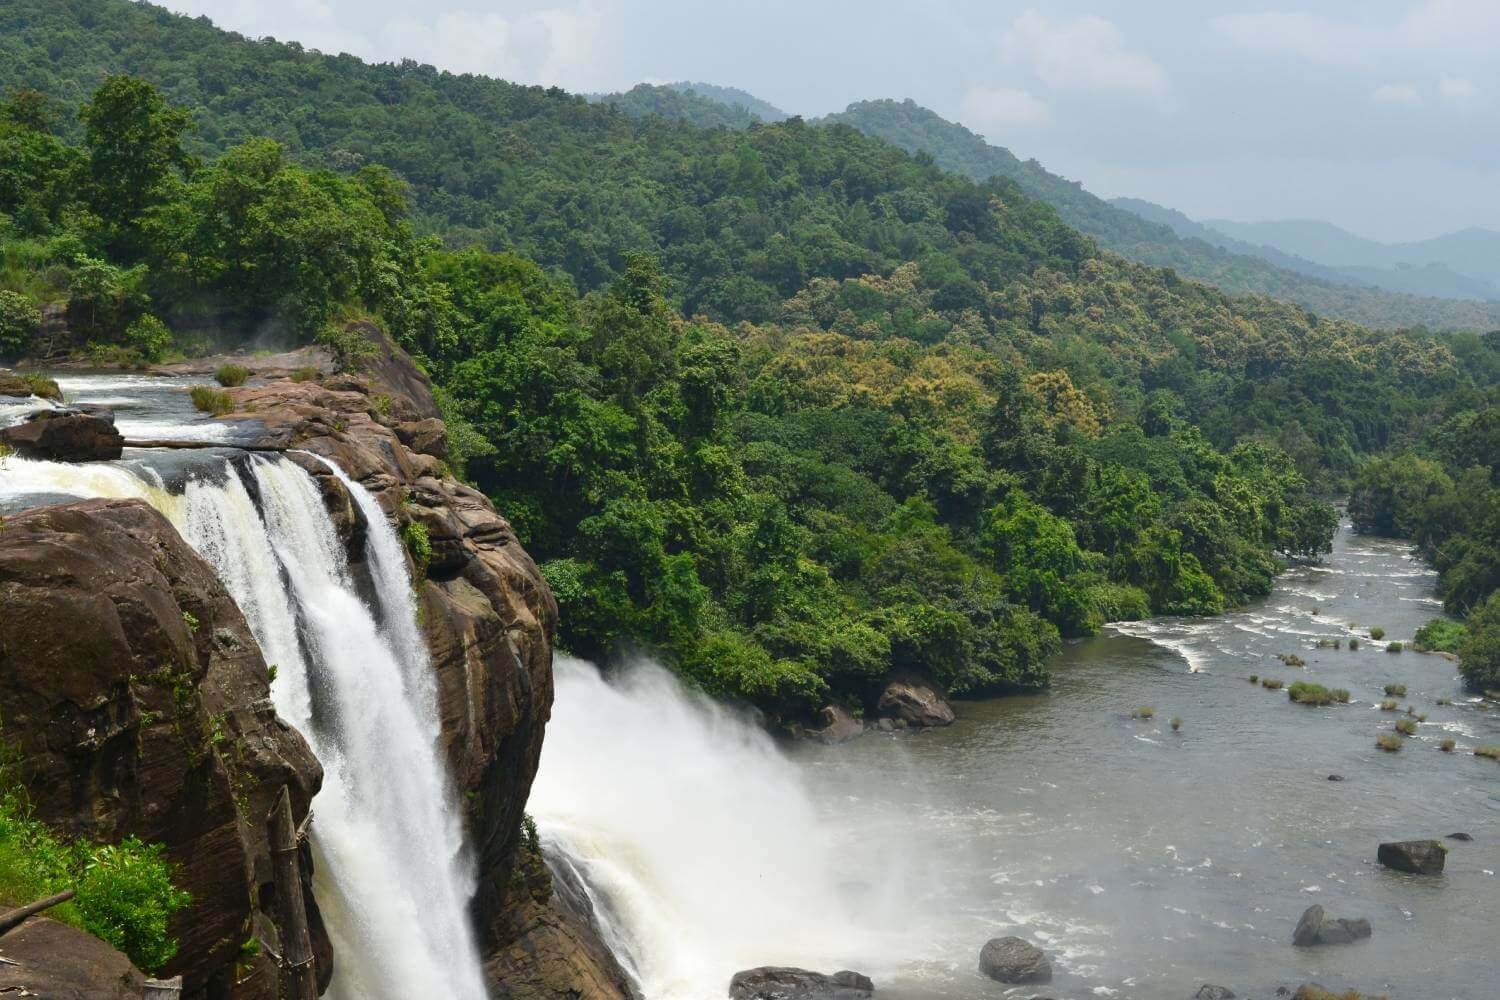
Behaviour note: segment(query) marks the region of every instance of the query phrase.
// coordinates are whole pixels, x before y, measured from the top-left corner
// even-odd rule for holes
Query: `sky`
[[[1101,0],[1093,3],[987,0],[763,0],[733,3],[704,0],[371,0],[157,0],[172,10],[209,17],[223,28],[377,60],[411,58],[457,72],[473,72],[582,92],[624,90],[641,81],[698,80],[742,88],[790,112],[814,118],[864,98],[911,98],[1102,196],[1143,197],[1202,219],[1320,218],[1384,242],[1419,239],[1470,226],[1500,227],[1500,0]]]

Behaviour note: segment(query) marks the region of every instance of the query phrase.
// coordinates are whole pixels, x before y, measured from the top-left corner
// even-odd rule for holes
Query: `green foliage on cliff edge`
[[[20,906],[71,888],[76,894],[72,900],[46,911],[47,916],[90,932],[125,953],[137,967],[152,973],[166,964],[177,952],[177,941],[167,932],[171,916],[190,902],[190,895],[172,886],[176,867],[165,859],[161,844],[146,844],[131,836],[117,844],[94,844],[60,837],[32,815],[23,792],[14,783],[9,768],[0,765],[0,902]]]

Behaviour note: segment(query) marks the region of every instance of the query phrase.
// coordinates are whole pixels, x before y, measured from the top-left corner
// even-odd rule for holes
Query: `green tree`
[[[1490,595],[1488,600],[1471,614],[1466,623],[1468,637],[1458,651],[1461,674],[1469,687],[1477,691],[1491,691],[1500,689],[1500,593]]]
[[[126,253],[134,248],[134,233],[147,209],[168,199],[174,182],[193,165],[191,158],[183,151],[182,140],[192,121],[185,109],[170,107],[154,86],[144,80],[126,75],[107,76],[80,111],[87,154],[86,191],[89,206],[111,231],[115,243]]]

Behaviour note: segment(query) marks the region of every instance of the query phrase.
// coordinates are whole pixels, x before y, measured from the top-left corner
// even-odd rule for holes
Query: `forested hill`
[[[357,364],[347,320],[378,322],[424,363],[442,392],[454,459],[509,517],[561,601],[564,645],[590,655],[648,645],[711,689],[805,710],[827,695],[862,699],[893,671],[928,672],[960,692],[1041,685],[1059,636],[1150,613],[1208,613],[1268,591],[1279,553],[1314,556],[1327,547],[1333,511],[1309,494],[1346,481],[1360,455],[1414,440],[1500,380],[1500,340],[1471,334],[1379,333],[1263,298],[1240,299],[1105,252],[1003,176],[979,183],[847,127],[790,121],[735,130],[625,114],[570,95],[406,64],[378,66],[242,37],[126,0],[12,0],[0,8],[0,85],[18,89],[0,108],[0,358],[72,352],[116,364],[137,364],[224,340],[320,338]]]
[[[1500,327],[1500,303],[1442,299],[1383,291],[1351,277],[1306,261],[1295,267],[1291,259],[1272,262],[1246,247],[1239,252],[1223,249],[1223,242],[1181,236],[1172,229],[1092,195],[1077,184],[1050,173],[1034,160],[1022,161],[1007,150],[913,102],[880,100],[857,103],[823,120],[845,123],[906,149],[930,153],[941,166],[980,180],[997,174],[1015,180],[1027,193],[1054,206],[1066,222],[1099,239],[1103,246],[1146,264],[1171,267],[1188,278],[1204,281],[1233,294],[1261,294],[1300,304],[1318,314],[1340,317],[1381,329],[1424,325],[1434,329],[1489,329]]]

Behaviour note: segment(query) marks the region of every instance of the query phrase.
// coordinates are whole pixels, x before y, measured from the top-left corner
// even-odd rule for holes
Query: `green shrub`
[[[409,521],[402,527],[402,539],[414,563],[414,574],[417,579],[425,576],[432,557],[432,552],[428,529],[425,524],[417,521]]]
[[[1399,641],[1393,641],[1386,646],[1386,651],[1390,653],[1401,653],[1403,650],[1403,643]]]
[[[242,365],[226,364],[216,369],[214,376],[215,380],[223,387],[235,387],[242,386],[252,374],[250,370]]]
[[[1459,671],[1469,689],[1481,691],[1500,689],[1500,592],[1496,592],[1471,612],[1466,624],[1468,636],[1459,650]]]
[[[42,319],[40,311],[29,296],[10,290],[0,290],[0,356],[8,357],[19,356],[25,353],[29,347],[31,339],[40,327]]]
[[[1416,734],[1418,726],[1417,722],[1412,719],[1397,719],[1394,724],[1394,729],[1398,732],[1406,736],[1411,736]]]
[[[1433,619],[1416,631],[1412,645],[1418,652],[1445,652],[1456,653],[1467,639],[1469,633],[1463,624],[1446,619]]]
[[[1170,720],[1170,724],[1173,731],[1179,731],[1182,725],[1183,720],[1179,717],[1174,717]]]
[[[173,345],[173,337],[171,331],[162,321],[146,313],[133,321],[126,329],[126,344],[137,351],[143,359],[152,362],[159,362],[164,358]]]
[[[1133,718],[1145,720],[1149,720],[1154,717],[1155,711],[1153,707],[1147,706],[1143,706],[1135,709],[1131,714]]]
[[[1407,696],[1407,687],[1403,684],[1390,683],[1384,686],[1384,695],[1398,698]]]
[[[1398,702],[1394,698],[1389,698],[1382,701],[1379,706],[1382,711],[1395,711],[1398,707]]]
[[[1385,635],[1385,629],[1378,627],[1370,628],[1368,633],[1370,638],[1377,641],[1382,640]]]
[[[1254,684],[1258,683],[1259,680],[1259,676],[1255,674],[1251,674],[1248,679],[1249,683]]]
[[[300,383],[311,381],[318,381],[322,375],[316,367],[307,366],[295,369],[290,376],[291,382]]]
[[[228,414],[234,410],[234,403],[232,397],[226,392],[207,386],[195,386],[190,391],[192,402],[197,410],[217,416]]]
[[[1298,681],[1293,683],[1288,689],[1289,700],[1299,704],[1316,705],[1326,705],[1336,703],[1347,703],[1350,698],[1349,691],[1342,689],[1330,690],[1319,684]]]
[[[1390,752],[1400,751],[1404,745],[1404,739],[1400,736],[1394,733],[1388,732],[1379,732],[1376,738],[1376,744],[1379,749]]]
[[[378,348],[356,328],[335,325],[331,325],[325,327],[317,337],[317,343],[327,349],[339,372],[347,372],[358,370],[377,355]]]
[[[1351,650],[1358,650],[1360,647],[1360,640],[1356,637],[1350,637],[1348,644],[1348,648]]]
[[[95,845],[59,838],[31,815],[22,798],[13,791],[0,798],[0,895],[20,905],[70,888],[77,893],[72,901],[48,910],[48,916],[92,933],[125,953],[141,970],[157,971],[177,953],[177,941],[166,932],[170,916],[190,902],[190,895],[173,887],[176,867],[164,859],[162,844],[145,844],[131,836],[117,845]]]
[[[1456,741],[1452,738],[1444,738],[1439,745],[1440,750],[1444,752],[1452,752],[1456,746]]]
[[[1269,690],[1277,690],[1282,689],[1284,685],[1284,681],[1280,679],[1264,678],[1260,682],[1263,687]]]
[[[35,396],[59,402],[63,402],[63,394],[58,383],[52,379],[37,373],[28,373],[20,376]]]

